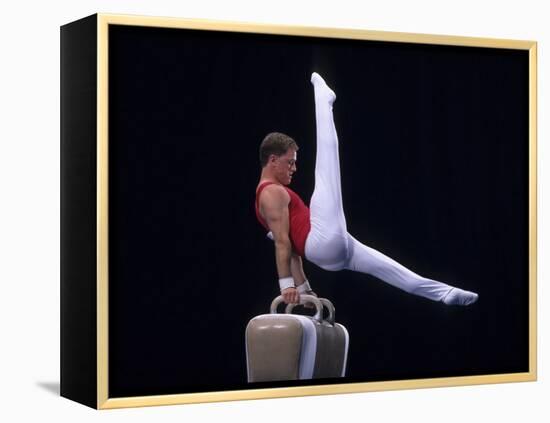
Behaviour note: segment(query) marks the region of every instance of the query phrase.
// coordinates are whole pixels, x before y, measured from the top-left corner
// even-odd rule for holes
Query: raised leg
[[[310,210],[311,230],[306,243],[306,257],[326,270],[340,270],[344,265],[347,258],[347,230],[342,201],[338,144],[338,140],[332,112],[333,104],[336,98],[335,94],[327,85],[319,74],[313,73],[311,79],[314,89],[316,121],[316,144],[315,185],[310,204]]]
[[[335,94],[317,73],[313,73],[311,79],[314,88],[317,135],[317,146],[315,172],[315,186],[310,205],[311,230],[307,237],[305,249],[307,259],[326,270],[335,271],[347,269],[372,275],[404,291],[450,305],[468,305],[477,301],[478,295],[435,280],[424,278],[376,250],[361,243],[347,233],[347,229],[342,200],[338,140],[332,112],[332,106],[336,98]]]

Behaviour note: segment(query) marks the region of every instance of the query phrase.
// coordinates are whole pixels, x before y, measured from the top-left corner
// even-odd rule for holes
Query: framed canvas
[[[463,37],[97,14],[61,27],[61,395],[96,409],[524,381],[536,381],[536,42]],[[308,213],[304,252],[292,238],[292,255],[280,255],[290,229],[280,230],[257,190],[262,179],[289,177],[273,189],[287,200],[279,213]],[[313,292],[301,292],[308,306],[270,307],[283,290],[305,287],[293,274],[290,288],[281,286],[287,278],[280,263],[300,263]],[[293,140],[288,170],[281,170],[282,153],[259,154],[260,143],[276,132]],[[259,356],[264,366],[285,365],[291,338],[298,367],[286,376],[253,377]],[[320,352],[337,326],[344,342]],[[326,207],[333,207],[338,218],[316,220]],[[282,329],[291,320],[297,322],[295,339]],[[251,326],[257,316],[266,316],[253,334]],[[322,262],[339,251],[342,262]],[[323,365],[339,367],[334,373],[319,371]],[[336,244],[327,244],[329,237],[344,234]],[[315,230],[319,235],[321,248],[311,238]],[[292,211],[301,198],[306,208]],[[306,326],[314,328],[310,345]],[[332,188],[321,193],[321,180]]]

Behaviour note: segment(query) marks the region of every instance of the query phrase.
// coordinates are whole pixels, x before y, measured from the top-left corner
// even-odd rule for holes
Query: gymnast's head
[[[262,167],[262,175],[275,179],[280,183],[284,185],[290,184],[293,175],[297,170],[296,165],[298,146],[294,139],[285,134],[277,132],[273,132],[266,135],[260,146],[260,163]]]

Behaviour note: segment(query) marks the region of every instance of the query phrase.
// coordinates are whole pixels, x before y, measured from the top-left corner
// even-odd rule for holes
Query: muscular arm
[[[296,283],[296,287],[300,285],[307,280],[306,276],[303,269],[302,258],[297,254],[293,250],[291,254],[291,261],[290,265],[292,277],[293,277]],[[274,239],[272,232],[271,231],[267,233],[267,237],[273,241]]]
[[[298,286],[305,282],[307,278],[306,277],[303,268],[302,260],[300,256],[292,252],[291,257],[291,265],[290,263],[292,278],[293,276],[296,286]]]
[[[291,272],[295,282],[297,288],[298,287],[308,280],[307,279],[303,269],[302,258],[298,255],[292,252],[291,261]],[[305,287],[305,291],[300,291],[309,295],[317,296],[317,294],[311,290],[309,284]],[[312,303],[308,303],[304,306],[307,308],[316,308]]]
[[[267,224],[273,235],[275,245],[276,265],[279,278],[283,278],[291,276],[291,266],[292,248],[289,233],[289,220],[288,205],[290,201],[290,197],[286,191],[280,186],[272,185],[265,188],[260,197],[260,210]]]

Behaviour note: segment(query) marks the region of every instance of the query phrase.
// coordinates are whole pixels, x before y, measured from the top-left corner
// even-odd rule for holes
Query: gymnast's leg
[[[314,87],[317,133],[317,149],[315,171],[315,186],[310,205],[311,230],[306,241],[305,255],[308,260],[326,270],[335,271],[345,269],[370,274],[390,284],[407,292],[447,304],[467,305],[477,301],[477,294],[467,291],[433,280],[421,277],[385,255],[359,242],[347,233],[346,224],[342,201],[338,147],[338,141],[332,111],[332,105],[336,97],[334,93],[317,73],[313,73],[311,80]]]
[[[349,256],[346,268],[350,270],[370,274],[380,279],[393,286],[412,294],[420,296],[436,301],[441,301],[448,305],[467,305],[471,304],[477,300],[478,295],[472,292],[467,291],[430,279],[425,278],[413,272],[397,262],[376,250],[361,243],[349,234]]]
[[[347,229],[342,202],[338,142],[332,111],[332,105],[336,97],[334,93],[317,73],[313,73],[311,79],[314,88],[317,135],[315,173],[315,184],[310,203],[310,216],[311,228],[306,241],[305,250],[306,258],[326,270],[334,271],[343,269],[347,261],[348,251]]]

